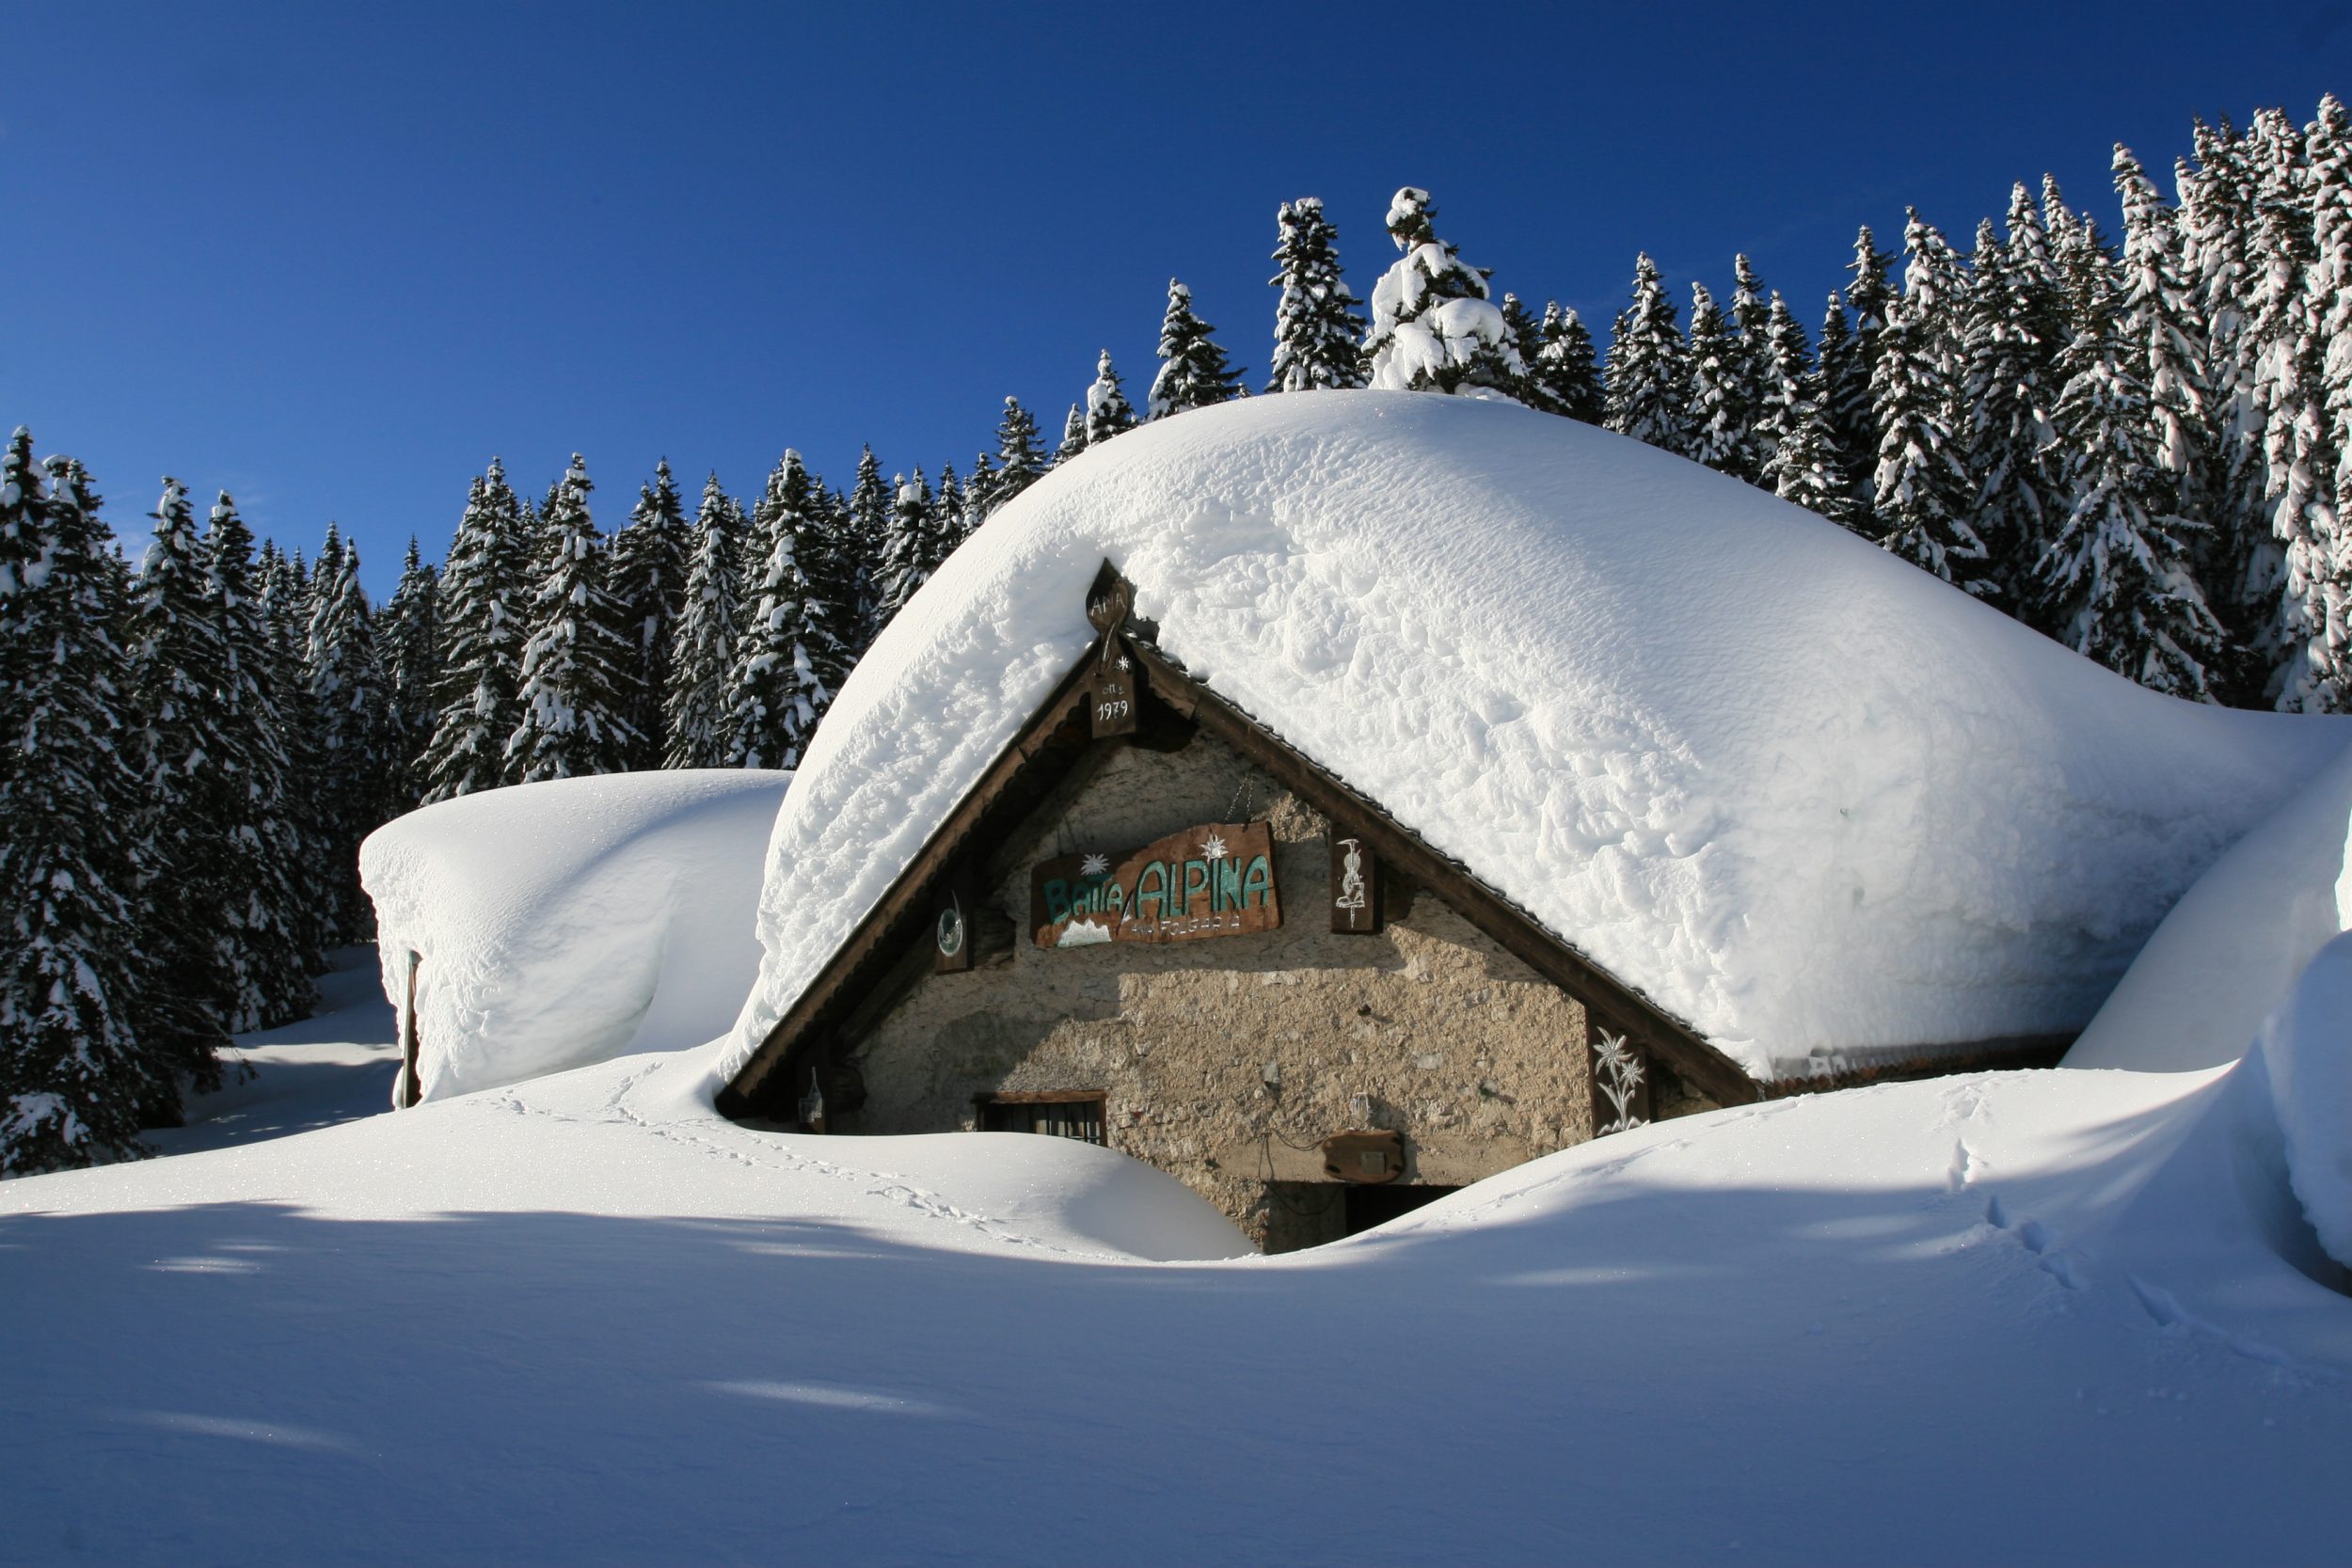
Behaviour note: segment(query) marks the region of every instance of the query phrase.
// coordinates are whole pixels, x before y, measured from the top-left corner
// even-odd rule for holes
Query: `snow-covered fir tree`
[[[1086,392],[1084,413],[1084,439],[1087,446],[1102,442],[1133,428],[1137,421],[1107,349],[1099,354],[1097,374]]]
[[[2276,629],[2283,576],[2283,551],[2271,533],[2264,445],[2264,418],[2255,397],[2254,352],[2248,327],[2252,281],[2249,251],[2254,227],[2252,182],[2244,140],[2231,130],[2198,124],[2195,135],[2196,165],[2178,166],[2184,271],[2190,282],[2206,347],[2202,377],[2207,396],[2210,448],[2204,467],[2208,485],[2198,513],[2208,524],[2201,574],[2212,608],[2230,632],[2241,673],[2229,697],[2234,705],[2259,701],[2279,652],[2270,636]]]
[[[1753,410],[1761,406],[1770,372],[1770,351],[1767,340],[1770,324],[1770,305],[1765,288],[1750,258],[1744,252],[1735,255],[1735,287],[1726,313],[1740,354],[1737,397]],[[1752,454],[1752,462],[1759,469],[1769,451],[1758,450]]]
[[[1343,278],[1336,251],[1336,230],[1325,216],[1323,200],[1309,196],[1282,205],[1278,214],[1277,275],[1269,281],[1280,291],[1267,392],[1360,388],[1366,380],[1361,349],[1366,324]]]
[[[1776,290],[1771,296],[1761,325],[1757,328],[1756,382],[1749,436],[1751,449],[1760,455],[1756,482],[1783,495],[1787,471],[1779,458],[1780,451],[1802,420],[1807,404],[1814,404],[1811,417],[1820,424],[1826,439],[1826,420],[1820,410],[1804,329]],[[1824,455],[1834,463],[1835,452],[1807,454],[1806,464],[1817,465]]]
[[[168,1055],[147,1050],[137,1033],[145,977],[131,825],[137,817],[137,780],[127,765],[123,718],[125,661],[112,632],[121,612],[103,562],[110,539],[84,474],[65,458],[37,468],[29,432],[13,434],[0,476],[0,1177],[62,1169],[136,1155],[139,1126],[178,1097]]]
[[[998,446],[993,467],[984,459],[976,466],[974,482],[970,488],[977,498],[985,490],[983,518],[1011,501],[1045,472],[1050,464],[1040,443],[1039,430],[1033,416],[1013,397],[1007,396],[997,431]]]
[[[863,451],[849,499],[848,523],[856,611],[855,629],[849,641],[858,657],[870,644],[883,621],[882,572],[888,537],[892,487],[885,482],[878,460],[869,446]]]
[[[2140,365],[2141,343],[2125,338],[2122,315],[2111,290],[2098,290],[2081,308],[2062,367],[2068,376],[2054,416],[2053,459],[2071,500],[2051,553],[2041,565],[2046,621],[2069,646],[2153,689],[2211,701],[2210,670],[2225,652],[2226,635],[2206,606],[2193,572],[2188,536],[2200,525],[2169,510],[2178,489],[2165,467]]]
[[[1053,462],[1057,467],[1068,462],[1083,452],[1087,444],[1086,418],[1081,405],[1073,403],[1067,411],[1061,439],[1054,453]]]
[[[1987,221],[1979,227],[1974,260],[1975,276],[1961,332],[1963,377],[1960,392],[1964,467],[1974,490],[1974,519],[1988,552],[1987,600],[2015,614],[2038,600],[2038,565],[2054,542],[2056,522],[2065,508],[2052,503],[2057,489],[2043,463],[2049,436],[2045,412],[2056,397],[2048,373],[2050,352],[2028,324],[2031,272],[2011,266],[2010,250]]]
[[[934,501],[934,515],[930,533],[936,557],[930,564],[934,572],[968,534],[973,523],[967,495],[954,467],[952,463],[944,465]]]
[[[373,913],[358,879],[358,850],[360,841],[391,814],[385,788],[390,762],[387,748],[389,696],[375,635],[374,617],[360,586],[358,550],[341,540],[331,522],[313,585],[304,662],[310,722],[315,725],[318,795],[312,805],[318,826],[319,863],[312,868],[322,897],[329,944],[345,945],[373,940]]]
[[[380,619],[378,643],[383,665],[388,703],[385,743],[387,816],[400,815],[420,802],[426,785],[421,768],[437,719],[437,695],[439,686],[438,572],[423,561],[419,541],[412,534],[405,555],[401,576]]]
[[[964,484],[965,520],[962,535],[968,537],[994,509],[998,488],[994,460],[989,452],[981,451],[976,455],[971,474]]]
[[[1856,525],[1876,536],[1883,528],[1875,515],[1875,471],[1883,436],[1874,389],[1883,334],[1895,295],[1888,279],[1893,258],[1877,247],[1872,229],[1865,225],[1858,230],[1842,308],[1851,316],[1851,327],[1833,353],[1833,335],[1825,322],[1820,356],[1827,372],[1827,412],[1841,457],[1856,486]]]
[[[1744,353],[1706,285],[1694,281],[1686,360],[1690,381],[1686,401],[1692,431],[1686,454],[1708,467],[1741,479],[1754,480],[1757,468],[1751,464],[1751,431],[1756,410],[1742,400]]]
[[[1513,293],[1505,292],[1501,306],[1506,333],[1521,362],[1523,373],[1511,389],[1515,399],[1530,379],[1533,364],[1542,346],[1541,318]]]
[[[313,709],[305,663],[313,602],[310,576],[299,548],[289,555],[265,540],[256,553],[257,609],[266,651],[268,689],[277,694],[280,738],[286,764],[287,811],[300,844],[300,865],[316,868],[326,863],[328,852],[321,807],[326,790],[319,755],[319,728]],[[322,898],[305,899],[294,911],[300,943],[305,952],[324,954],[330,943],[332,912]]]
[[[829,670],[846,671],[842,651],[829,634],[827,608],[803,564],[822,515],[821,490],[795,451],[786,452],[755,512],[755,527],[764,546],[764,564],[737,643],[726,727],[728,766],[774,768],[796,768],[832,694],[826,682]]]
[[[1148,397],[1148,417],[1153,420],[1231,400],[1241,392],[1241,371],[1229,365],[1223,350],[1214,341],[1214,328],[1193,311],[1189,288],[1171,278],[1158,345],[1159,367]]]
[[[2178,218],[2128,148],[2117,143],[2111,165],[2123,216],[2122,276],[2119,327],[2133,346],[2134,358],[2145,363],[2150,415],[2155,425],[2157,463],[2176,488],[2167,511],[2191,515],[2209,489],[2204,465],[2211,447],[2204,379],[2206,346],[2184,263]]]
[[[692,542],[681,606],[673,628],[665,700],[666,768],[711,768],[726,766],[731,690],[739,615],[731,503],[714,472],[707,478],[692,530]]]
[[[213,885],[235,890],[215,918],[225,999],[222,1022],[232,1031],[278,1025],[309,1015],[317,999],[310,976],[326,965],[314,940],[316,894],[283,740],[286,729],[253,572],[253,536],[224,490],[211,511],[203,544],[205,587],[220,658],[208,693],[222,748],[204,758],[196,796],[216,863]]]
[[[1605,419],[1606,394],[1592,338],[1575,310],[1552,302],[1548,304],[1538,330],[1540,348],[1522,383],[1520,400],[1534,407],[1597,425]]]
[[[2342,105],[2330,95],[2317,119],[2299,133],[2277,111],[2258,112],[2249,136],[2255,181],[2255,281],[2249,331],[2256,346],[2254,400],[2262,411],[2272,530],[2283,551],[2284,581],[2274,635],[2276,665],[2270,682],[2278,707],[2291,712],[2352,710],[2352,685],[2346,666],[2344,538],[2335,502],[2335,468],[2327,404],[2328,307],[2337,245],[2352,245],[2352,234],[2325,234],[2321,228],[2352,220],[2342,191],[2348,138]]]
[[[593,488],[582,459],[576,453],[548,506],[543,528],[557,541],[553,558],[532,601],[532,630],[524,645],[518,685],[519,719],[505,751],[519,783],[622,771],[640,738],[627,718],[637,701],[633,648],[622,626],[622,610],[608,589],[609,544],[594,521],[587,499]]]
[[[218,945],[218,908],[235,895],[215,826],[205,815],[213,758],[227,750],[212,683],[225,661],[218,627],[211,612],[202,544],[183,485],[167,477],[153,519],[152,538],[135,580],[127,624],[132,686],[131,755],[138,776],[141,809],[134,831],[150,976],[137,1033],[162,1072],[203,1091],[221,1083],[217,1050],[227,1043],[223,1021],[234,1001]],[[150,1120],[162,1125],[178,1121],[177,1095],[150,1108]]]
[[[1490,301],[1486,272],[1465,263],[1434,231],[1435,207],[1427,191],[1407,185],[1393,196],[1387,218],[1389,234],[1402,254],[1375,285],[1364,349],[1371,387],[1395,390],[1424,390],[1507,397],[1527,372],[1502,312]]]
[[[893,477],[893,497],[880,574],[881,625],[885,625],[898,613],[930,575],[940,553],[931,535],[933,499],[922,470],[918,467],[912,481],[901,475]]]
[[[629,522],[613,536],[611,562],[612,592],[619,606],[635,675],[635,701],[626,718],[639,737],[630,750],[627,766],[641,769],[660,767],[667,747],[664,696],[670,685],[668,666],[675,622],[682,605],[691,543],[675,481],[665,456],[658,462],[654,482],[643,487]]]
[[[1607,428],[1668,451],[1688,455],[1692,446],[1692,426],[1688,402],[1690,380],[1686,344],[1677,325],[1676,309],[1653,261],[1645,252],[1638,257],[1631,304],[1616,320],[1606,365]]]
[[[1973,493],[1949,420],[1956,401],[1945,372],[1946,341],[1938,254],[1949,255],[1940,237],[1914,213],[1906,236],[1906,293],[1890,306],[1887,319],[1877,334],[1878,359],[1872,388],[1877,424],[1883,432],[1874,473],[1873,510],[1884,547],[1950,583],[1982,594],[1989,586],[1987,551],[1968,518]],[[1915,297],[1909,290],[1915,277],[1920,287]]]
[[[517,685],[531,604],[530,541],[521,504],[506,480],[501,463],[494,457],[485,475],[474,481],[445,564],[440,594],[440,655],[435,727],[420,769],[426,802],[478,792],[515,781],[505,747],[520,721]]]

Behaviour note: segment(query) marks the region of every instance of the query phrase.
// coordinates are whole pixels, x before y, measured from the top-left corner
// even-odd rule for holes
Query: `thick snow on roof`
[[[1508,405],[1420,394],[1321,392],[1250,400],[1160,421],[1093,449],[1036,484],[965,544],[889,627],[835,703],[779,816],[758,920],[766,958],[736,1040],[739,1062],[841,942],[1089,642],[1082,597],[1103,558],[1120,565],[1165,647],[1207,682],[1763,1078],[1810,1074],[1883,1052],[2080,1028],[2175,897],[2223,848],[2343,748],[2340,722],[2214,710],[2147,693],[1798,508],[1632,440]]]
[[[407,953],[421,954],[416,1008],[423,1101],[503,1085],[623,1053],[695,1046],[725,1033],[755,974],[760,952],[751,934],[762,858],[790,773],[738,769],[674,770],[544,782],[456,798],[412,812],[377,831],[360,847],[361,879],[377,911],[384,990],[398,1006],[405,1001]]]

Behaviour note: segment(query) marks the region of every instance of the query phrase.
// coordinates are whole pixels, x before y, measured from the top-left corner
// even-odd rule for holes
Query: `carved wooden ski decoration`
[[[1329,845],[1330,930],[1336,934],[1377,934],[1382,928],[1379,862],[1360,836],[1343,836],[1336,827]]]
[[[1052,949],[1118,942],[1158,943],[1255,933],[1279,927],[1280,915],[1274,876],[1270,831],[1264,822],[1210,825],[1191,828],[1134,850],[1067,855],[1041,862],[1033,868],[1031,927],[1036,945]]]
[[[1595,1137],[1647,1125],[1652,1118],[1651,1081],[1645,1053],[1621,1031],[1613,1030],[1588,1016],[1588,1063],[1591,1078],[1591,1105]]]

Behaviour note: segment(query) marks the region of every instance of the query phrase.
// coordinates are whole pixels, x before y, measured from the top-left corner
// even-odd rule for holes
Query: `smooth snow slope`
[[[2118,986],[2065,1057],[2070,1067],[2188,1071],[2235,1060],[2253,1043],[2264,1022],[2322,946],[2352,925],[2352,755],[2340,756],[2226,853],[2185,894],[2149,940]]]
[[[1891,1050],[2080,1029],[2171,902],[2219,852],[2344,748],[2344,721],[2212,710],[2143,691],[1801,509],[1629,438],[1507,405],[1413,393],[1321,392],[1230,404],[1153,423],[1084,453],[993,517],[892,624],[834,705],[778,819],[758,924],[766,957],[727,1067],[739,1063],[1080,653],[1089,638],[1081,599],[1104,557],[1130,578],[1165,646],[1223,692],[1764,1078],[1805,1075]]]
[[[0,1387],[0,1561],[145,1563],[1213,1562],[2237,1563],[2335,1560],[2352,1526],[2352,1304],[2289,1265],[2293,1208],[2265,1150],[2261,1085],[2237,1073],[2010,1072],[1799,1098],[1644,1128],[1539,1160],[1359,1240],[1287,1258],[1139,1263],[1234,1251],[1238,1235],[1174,1182],[1109,1152],[1023,1134],[832,1140],[749,1131],[700,1106],[705,1053],[628,1060],[254,1147],[0,1185],[0,1340],[24,1352]]]
[[[398,1006],[405,998],[407,953],[421,954],[417,1005],[423,1101],[496,1087],[621,1053],[697,1046],[728,1029],[758,968],[753,919],[763,858],[790,773],[713,768],[622,774],[520,785],[446,800],[406,815],[373,833],[360,848],[360,875],[377,911],[384,991]]]

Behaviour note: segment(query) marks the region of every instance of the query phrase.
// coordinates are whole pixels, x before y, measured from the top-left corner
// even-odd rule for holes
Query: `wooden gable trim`
[[[778,1071],[801,1056],[819,1030],[840,1019],[891,972],[901,948],[930,924],[932,887],[982,832],[1002,832],[1015,824],[1090,745],[1086,701],[1099,642],[1091,643],[1006,749],[972,787],[769,1033],[716,1101],[722,1114],[737,1117],[771,1112],[791,1102],[790,1076]]]

